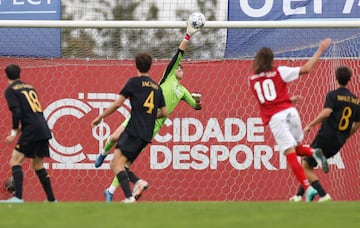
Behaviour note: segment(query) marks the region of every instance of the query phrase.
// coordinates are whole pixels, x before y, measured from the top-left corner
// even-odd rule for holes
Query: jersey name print
[[[21,141],[26,141],[41,140],[50,139],[52,136],[45,119],[43,115],[42,107],[37,93],[35,89],[30,85],[19,80],[17,80],[8,86],[5,92],[5,95],[8,103],[9,109],[13,111],[13,129],[18,129],[21,122],[22,133],[21,137]]]
[[[253,93],[258,100],[260,105],[260,110],[262,119],[264,124],[266,125],[274,114],[278,112],[288,108],[293,107],[288,94],[286,83],[287,78],[284,77],[277,67],[267,72],[254,75],[250,77],[250,87]],[[288,75],[285,72],[284,75]]]

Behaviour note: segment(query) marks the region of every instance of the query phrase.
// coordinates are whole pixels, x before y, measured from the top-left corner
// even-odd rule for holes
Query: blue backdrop
[[[320,40],[329,37],[340,45],[345,45],[349,50],[353,46],[359,50],[359,37],[360,29],[265,29],[228,29],[225,58],[253,57],[258,48],[265,46],[270,47],[273,49],[277,57],[308,57],[312,55],[314,51],[318,46]],[[229,0],[228,21],[257,21],[280,20],[302,20],[351,19],[358,20],[360,17],[360,0],[305,0],[301,1],[279,0]],[[340,52],[335,52],[331,47],[325,55],[338,55],[344,57],[358,57],[358,52],[339,48]]]
[[[0,28],[0,56],[18,56],[41,57],[61,57],[61,29],[55,28]],[[20,0],[14,1],[7,0],[5,1],[0,1],[0,20],[61,20],[61,0],[35,1]]]

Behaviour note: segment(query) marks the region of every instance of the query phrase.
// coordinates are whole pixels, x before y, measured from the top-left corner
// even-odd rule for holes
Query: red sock
[[[295,147],[296,151],[296,154],[300,156],[307,156],[312,157],[313,155],[313,148],[312,148],[308,145],[299,145]]]
[[[310,185],[308,180],[302,167],[299,163],[297,159],[297,155],[294,151],[293,153],[286,154],[286,159],[297,179],[300,183],[304,189],[306,192],[306,190]]]

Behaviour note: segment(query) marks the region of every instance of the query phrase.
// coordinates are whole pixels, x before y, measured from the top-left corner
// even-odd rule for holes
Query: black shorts
[[[325,139],[323,139],[317,136],[311,144],[310,146],[313,148],[321,148],[325,157],[327,158],[331,158],[332,157],[336,154],[338,153],[342,146],[337,142],[333,140]],[[304,159],[305,160],[311,165],[309,166],[316,167],[317,165],[317,163],[313,157],[309,157],[305,156]]]
[[[45,157],[50,157],[49,148],[49,141],[47,140],[41,140],[41,141],[21,142],[20,141],[16,144],[15,149],[16,150],[24,154],[26,158],[35,158],[35,156],[38,157],[42,158]]]
[[[310,146],[313,148],[321,148],[326,158],[328,158],[332,157],[339,152],[339,151],[343,145],[338,142],[336,141],[338,140],[333,140],[325,138],[316,137],[313,141]]]
[[[120,135],[118,142],[116,146],[116,148],[120,149],[122,153],[126,156],[131,163],[134,162],[137,157],[143,150],[147,145],[149,142],[146,141],[138,137],[130,135],[125,131]]]

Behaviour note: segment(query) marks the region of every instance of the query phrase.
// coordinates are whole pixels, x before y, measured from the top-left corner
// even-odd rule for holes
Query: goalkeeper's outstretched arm
[[[188,44],[192,36],[197,32],[198,32],[199,29],[196,29],[192,27],[190,22],[188,20],[187,22],[187,26],[186,33],[183,40],[182,41],[179,46],[179,49],[183,51],[187,50]]]
[[[159,85],[160,85],[166,81],[169,75],[175,71],[183,57],[184,53],[184,52],[187,48],[191,37],[198,31],[198,29],[194,29],[191,25],[191,24],[187,22],[187,26],[186,33],[183,39],[180,44],[176,53],[173,57],[171,61],[169,63],[159,83]]]

